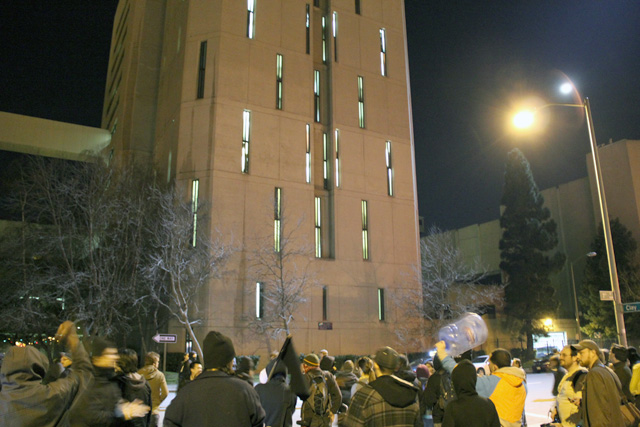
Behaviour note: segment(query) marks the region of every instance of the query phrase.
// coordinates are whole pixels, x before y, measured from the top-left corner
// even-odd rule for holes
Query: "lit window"
[[[192,246],[196,248],[197,240],[197,218],[199,191],[199,180],[195,178],[192,182],[191,207],[192,213]]]
[[[387,76],[386,53],[386,29],[382,28],[380,30],[380,51],[381,71],[381,75],[383,76]]]
[[[255,311],[256,318],[260,319],[263,318],[264,302],[264,290],[263,285],[259,282],[256,283],[255,301],[255,305],[256,313]]]
[[[383,288],[378,288],[378,315],[379,321],[384,321],[385,319],[385,293]]]
[[[321,198],[316,196],[315,199],[315,258],[322,258],[322,232],[321,228],[322,222],[321,220],[322,210]]]
[[[306,3],[306,54],[310,54],[310,5]]]
[[[387,178],[388,194],[389,196],[393,196],[394,178],[393,173],[392,156],[391,145],[391,141],[386,141],[386,151],[385,149],[386,167]]]
[[[255,35],[255,6],[256,0],[247,0],[247,36],[249,39],[253,39]]]
[[[241,156],[241,169],[242,173],[248,173],[249,169],[249,149],[250,139],[251,117],[251,111],[247,110],[244,110],[243,115],[242,155]]]
[[[362,200],[361,207],[362,205],[362,251],[363,259],[368,261],[369,257],[369,245],[368,222],[368,204],[366,200]]]
[[[276,91],[277,89],[276,98],[276,108],[282,110],[283,88],[283,57],[281,54],[277,54],[276,61]]]
[[[321,117],[320,114],[320,70],[314,70],[314,106],[315,122],[320,122]]]
[[[205,74],[206,64],[207,41],[203,41],[200,46],[199,65],[198,69],[197,90],[197,98],[200,99],[204,97]]]
[[[328,152],[329,149],[328,144],[328,137],[326,133],[323,133],[323,173],[324,189],[327,190],[329,189],[329,173]]]
[[[333,31],[334,49],[334,59],[337,63],[338,59],[337,39],[338,37],[338,14],[337,12],[333,12],[333,16],[332,27]]]
[[[322,26],[322,61],[325,65],[327,62],[327,48],[326,41],[327,35],[326,22],[326,18],[323,16],[321,20]]]
[[[340,133],[339,129],[335,129],[335,179],[336,187],[340,187],[340,175],[341,171],[340,168],[341,164],[340,159]]]
[[[281,226],[282,206],[282,201],[281,197],[282,189],[276,186],[274,193],[274,248],[275,252],[281,252],[281,244],[282,230]]]
[[[359,128],[365,128],[365,122],[364,99],[364,85],[362,76],[358,76],[358,98],[359,120]]]
[[[306,177],[306,183],[310,183],[311,181],[311,152],[310,129],[310,124],[306,124],[306,156],[305,160],[306,164],[305,163]]]
[[[322,289],[322,319],[323,321],[327,320],[328,316],[327,311],[327,300],[328,295],[327,286],[323,286]]]

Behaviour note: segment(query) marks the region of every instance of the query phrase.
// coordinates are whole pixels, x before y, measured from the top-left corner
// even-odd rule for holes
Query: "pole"
[[[579,313],[577,296],[576,289],[573,264],[571,261],[570,267],[572,287],[574,299],[574,306],[575,316],[577,331],[576,336],[578,341],[582,340],[581,339],[581,329],[579,317]]]
[[[584,102],[584,107],[587,120],[597,188],[606,246],[611,286],[614,296],[614,310],[619,344],[627,348],[627,339],[621,301],[621,297],[613,245],[609,218],[599,158],[590,106],[589,99],[585,97]]]
[[[166,372],[166,368],[167,352],[167,344],[166,341],[163,345],[163,373]]]

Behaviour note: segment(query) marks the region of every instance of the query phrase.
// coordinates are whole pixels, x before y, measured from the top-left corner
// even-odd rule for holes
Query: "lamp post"
[[[618,339],[619,344],[627,347],[627,339],[621,301],[621,297],[612,238],[609,218],[601,170],[590,105],[588,97],[584,99],[582,104],[551,103],[543,105],[535,110],[518,113],[514,118],[514,124],[518,127],[522,128],[530,126],[533,122],[534,114],[539,110],[553,106],[580,108],[584,109],[587,121],[590,142],[596,182],[598,192],[600,212],[603,224],[604,236],[606,246],[611,286],[614,298],[614,309]]]
[[[581,332],[581,328],[580,324],[578,303],[577,296],[575,280],[574,271],[574,264],[577,260],[582,258],[584,256],[581,256],[569,262],[570,266],[571,281],[574,300],[574,311],[577,330],[577,340],[580,341],[582,337]],[[595,252],[590,252],[585,255],[588,257],[593,257],[598,254]]]

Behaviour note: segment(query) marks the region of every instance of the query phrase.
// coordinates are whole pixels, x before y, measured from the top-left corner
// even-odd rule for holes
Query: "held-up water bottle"
[[[445,326],[439,330],[438,336],[440,340],[445,342],[447,351],[452,357],[456,356],[482,344],[486,341],[488,334],[487,326],[481,317],[474,313],[467,313],[454,323]]]

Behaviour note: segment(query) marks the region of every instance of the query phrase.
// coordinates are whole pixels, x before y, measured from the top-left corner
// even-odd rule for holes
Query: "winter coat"
[[[285,381],[285,376],[282,374],[274,374],[268,382],[264,384],[256,384],[255,389],[259,396],[261,404],[266,414],[265,421],[265,425],[272,427],[292,427],[292,416],[295,411],[295,407],[297,398]]]
[[[337,385],[340,389],[342,397],[342,403],[348,405],[350,404],[351,396],[351,390],[353,386],[358,380],[357,376],[352,372],[338,371],[335,376]]]
[[[159,414],[159,406],[169,394],[165,375],[154,366],[152,365],[146,365],[138,371],[147,381],[151,390],[151,396],[152,408],[151,413],[155,414]]]
[[[490,399],[479,396],[476,390],[477,376],[475,368],[471,362],[467,360],[462,360],[454,369],[451,375],[452,382],[456,398],[448,403],[446,407],[442,424],[443,427],[500,427],[500,420],[494,404]]]
[[[621,397],[619,392],[621,385],[619,380],[615,373],[600,363],[595,363],[586,375],[581,404],[583,427],[600,427],[623,426],[624,423],[620,408]]]
[[[357,427],[361,426],[372,427],[385,427],[389,426],[400,427],[420,427],[423,423],[420,413],[418,399],[418,389],[412,384],[392,375],[384,375],[369,384],[363,386],[353,396],[344,421],[344,427]]]
[[[332,373],[317,368],[313,368],[306,372],[306,377],[309,385],[312,383],[312,378],[322,375],[323,376],[327,386],[327,391],[329,399],[328,408],[329,413],[325,415],[323,423],[326,425],[331,425],[332,418],[338,411],[342,403],[342,397],[341,392]],[[303,403],[301,410],[301,419],[310,424],[312,418],[314,418],[314,411],[311,404],[307,399]]]
[[[137,399],[146,405],[150,407],[152,406],[151,395],[151,388],[143,376],[137,373],[117,375],[115,379],[120,389],[121,393],[123,399],[129,402],[132,402]],[[121,427],[147,427],[150,423],[150,417],[151,413],[149,412],[146,416],[134,418],[128,421],[122,420],[117,420],[114,425]]]
[[[205,371],[196,378],[185,385],[176,396],[167,409],[164,420],[164,427],[180,426],[185,427],[195,426],[200,427],[262,427],[265,419],[265,412],[261,405],[257,392],[245,381],[221,371]]]
[[[91,365],[83,346],[80,343],[72,354],[74,362],[74,369],[68,377],[58,379],[47,384],[42,384],[42,380],[49,367],[49,359],[33,347],[11,347],[5,356],[0,375],[2,390],[0,394],[0,425],[5,426],[44,427],[56,425],[68,409],[80,388],[85,386],[91,378]]]
[[[429,378],[426,386],[421,398],[421,412],[423,412],[427,409],[431,409],[434,423],[441,423],[444,416],[444,409],[440,407],[437,403],[441,394],[441,380],[443,375],[449,375],[449,373],[445,371],[440,360],[436,355],[433,360],[434,368],[436,370]]]
[[[121,392],[117,384],[114,380],[115,374],[114,369],[105,368],[101,368],[94,366],[94,377],[85,390],[80,391],[69,412],[69,423],[71,427],[103,427],[112,425],[118,418],[123,418],[123,414],[117,406],[118,403],[121,398]]]
[[[635,401],[635,397],[633,395],[630,391],[630,384],[632,375],[631,370],[627,365],[625,360],[625,362],[616,362],[613,366],[613,370],[618,377],[620,381],[623,392],[627,398],[628,401],[633,402]]]

